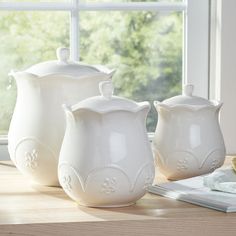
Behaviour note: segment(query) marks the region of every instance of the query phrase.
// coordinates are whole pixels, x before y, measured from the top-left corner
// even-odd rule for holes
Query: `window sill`
[[[8,144],[8,140],[7,135],[0,135],[0,145],[7,145]]]

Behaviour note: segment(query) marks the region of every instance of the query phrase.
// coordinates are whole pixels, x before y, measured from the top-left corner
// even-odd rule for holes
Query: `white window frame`
[[[163,1],[157,2],[102,2],[104,3],[81,2],[78,0],[73,0],[66,2],[41,2],[37,3],[31,2],[0,2],[0,12],[3,11],[63,11],[70,12],[70,40],[71,60],[79,60],[79,43],[80,34],[79,36],[79,16],[81,11],[141,11],[145,10],[167,12],[183,12],[184,16],[184,27],[183,60],[183,83],[192,83],[195,87],[195,95],[201,96],[207,98],[209,97],[208,76],[209,78],[209,4],[210,0],[185,0],[182,2],[167,2]],[[9,159],[7,152],[7,136],[0,136],[0,159]]]
[[[236,155],[236,91],[236,68],[235,63],[236,43],[235,45],[236,37],[236,31],[235,26],[236,17],[235,12],[236,4],[236,0],[211,0],[212,4],[211,5],[211,20],[212,24],[211,31],[211,48],[210,78],[210,98],[213,99],[220,100],[223,104],[220,115],[220,122],[226,146],[227,155]]]

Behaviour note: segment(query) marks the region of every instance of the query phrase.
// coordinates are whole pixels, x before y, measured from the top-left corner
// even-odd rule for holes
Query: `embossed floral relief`
[[[218,168],[219,164],[219,160],[215,159],[213,159],[210,166],[210,169],[213,173],[214,170]]]
[[[72,189],[71,180],[71,176],[69,174],[65,174],[62,178],[61,184],[62,184],[64,190],[66,190],[70,192]]]
[[[101,186],[101,192],[107,194],[111,194],[116,192],[117,188],[117,181],[115,177],[111,177],[113,178],[105,178],[105,179]]]
[[[148,173],[145,178],[144,183],[143,189],[147,189],[148,187],[152,185],[153,180],[154,176],[152,173]]]
[[[32,169],[30,170],[35,170],[38,166],[38,151],[37,153],[36,149],[31,150],[33,151],[29,151],[25,152],[25,156],[24,154],[25,160],[25,165],[26,167]]]
[[[188,169],[188,159],[186,158],[182,159],[179,159],[177,162],[177,170],[180,171],[184,171]]]

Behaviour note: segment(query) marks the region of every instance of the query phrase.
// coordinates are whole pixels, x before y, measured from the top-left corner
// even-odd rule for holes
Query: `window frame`
[[[78,0],[73,0],[66,2],[41,2],[37,3],[33,2],[0,2],[0,12],[3,11],[65,11],[70,12],[70,40],[71,60],[79,60],[80,50],[79,52],[80,38],[79,19],[81,11],[141,11],[145,10],[171,12],[183,12],[184,35],[183,42],[183,84],[190,83],[195,86],[194,94],[200,96],[207,98],[209,97],[209,32],[210,0],[184,0],[181,2],[128,2],[103,2],[99,3],[89,2],[81,2]],[[2,135],[0,138],[0,160],[9,159],[7,152],[7,135]],[[198,39],[198,43],[196,43],[196,39]],[[150,140],[152,136],[150,133]]]
[[[223,102],[220,114],[220,120],[221,130],[223,134],[227,155],[236,156],[236,144],[235,140],[236,126],[235,117],[236,119],[236,112],[235,108],[236,104],[236,95],[235,90],[236,86],[235,73],[236,75],[235,58],[236,47],[235,43],[236,35],[236,31],[233,26],[236,19],[235,13],[236,1],[232,0],[225,1],[221,0],[211,0],[211,43],[210,58],[211,56],[210,65],[210,98]]]

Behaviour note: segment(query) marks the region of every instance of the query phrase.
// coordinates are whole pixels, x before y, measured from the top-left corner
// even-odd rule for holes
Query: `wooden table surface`
[[[169,235],[193,236],[212,235],[216,236],[219,235],[236,235],[236,213],[224,213],[209,209],[178,201],[169,199],[152,194],[147,194],[134,205],[129,207],[117,208],[104,208],[100,209],[83,207],[78,205],[67,197],[61,188],[49,187],[44,187],[30,184],[29,180],[22,176],[12,163],[1,161],[0,164],[0,235],[40,235],[44,236],[51,235],[85,236],[102,235],[158,235],[162,236]]]

